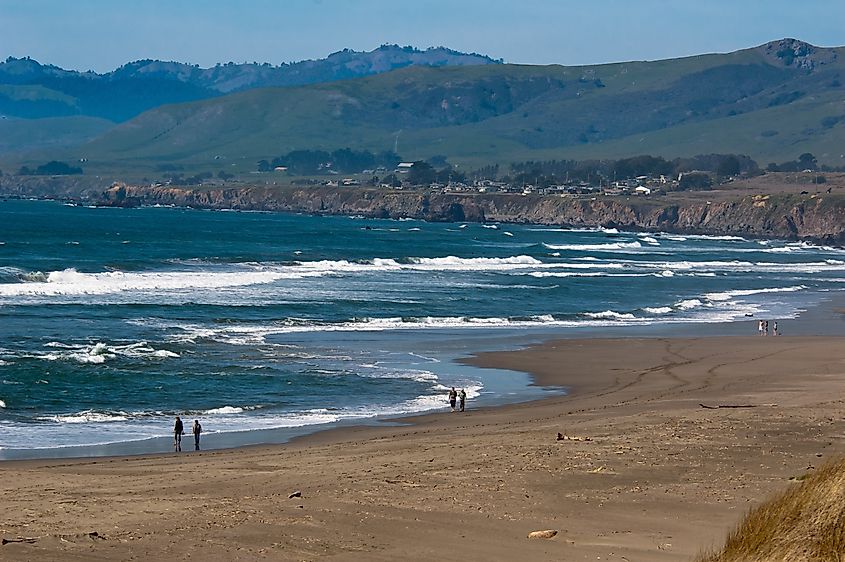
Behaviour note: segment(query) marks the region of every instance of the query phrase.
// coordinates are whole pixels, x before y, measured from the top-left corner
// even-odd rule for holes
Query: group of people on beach
[[[176,415],[174,427],[174,448],[176,452],[181,452],[181,438],[184,433],[184,426],[180,417]],[[200,435],[202,431],[202,427],[198,420],[194,420],[192,428],[192,434],[194,435],[195,445],[195,450],[200,451]]]
[[[758,332],[760,336],[769,336],[769,320],[759,320],[758,325]],[[779,335],[778,328],[778,322],[773,320],[772,332],[770,333],[774,336]]]
[[[456,411],[456,406],[459,399],[459,408],[460,412],[464,412],[467,395],[464,389],[459,390],[461,391],[457,391],[453,386],[449,392],[449,402],[451,407],[451,411],[454,412]]]

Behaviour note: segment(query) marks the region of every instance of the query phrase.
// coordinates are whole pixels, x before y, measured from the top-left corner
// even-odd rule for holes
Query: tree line
[[[18,170],[18,175],[25,176],[33,176],[46,175],[50,176],[61,175],[78,175],[83,174],[83,168],[72,166],[65,162],[57,161],[54,160],[42,165],[37,166],[34,170],[27,166],[23,166]]]
[[[516,162],[511,164],[509,176],[501,179],[517,183],[546,184],[551,185],[568,182],[607,183],[643,176],[663,176],[677,177],[683,173],[696,172],[709,172],[720,178],[724,178],[741,175],[756,175],[760,173],[759,165],[748,156],[735,154],[709,154],[669,160],[659,156],[643,155],[615,160],[557,160]]]
[[[376,169],[381,167],[393,170],[401,160],[400,156],[392,151],[384,151],[377,153],[373,153],[368,150],[354,150],[350,148],[342,148],[330,152],[322,150],[295,150],[271,160],[261,159],[257,164],[258,172],[268,172],[278,167],[285,167],[290,175],[324,175],[332,172],[352,174],[361,172],[368,169]]]

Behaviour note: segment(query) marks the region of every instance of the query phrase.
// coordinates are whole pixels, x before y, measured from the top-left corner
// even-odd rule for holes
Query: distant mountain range
[[[443,49],[417,50],[389,45],[368,53],[341,51],[324,60],[279,67],[236,65],[204,69],[172,63],[136,62],[96,79],[79,73],[51,82],[49,76],[61,69],[43,71],[41,82],[8,84],[0,88],[31,88],[33,102],[93,112],[75,116],[86,121],[90,141],[72,149],[53,149],[38,155],[87,159],[90,166],[141,171],[172,163],[199,170],[251,170],[259,159],[275,157],[296,149],[332,149],[346,147],[379,151],[396,149],[404,158],[415,159],[440,155],[467,166],[523,160],[609,158],[647,153],[669,157],[719,152],[746,153],[761,162],[793,160],[803,152],[813,152],[821,163],[845,165],[845,48],[820,48],[791,38],[740,51],[650,62],[641,61],[578,67],[513,65]],[[164,103],[116,126],[107,125],[97,132],[106,108],[128,103],[133,96],[150,104]],[[19,70],[4,76],[25,76],[26,60],[6,63]],[[43,120],[16,120],[22,136],[36,128],[19,125]],[[58,90],[58,84],[86,84],[89,88]],[[17,101],[24,107],[26,89],[17,91]],[[66,125],[65,118],[54,117],[50,126]],[[0,151],[3,146],[3,124],[0,120]],[[92,111],[101,103],[100,115]]]
[[[463,53],[440,47],[423,50],[395,45],[384,45],[372,51],[361,52],[345,49],[318,60],[310,60],[276,66],[265,63],[227,63],[208,68],[183,63],[152,60],[134,61],[105,74],[67,70],[51,65],[45,65],[28,58],[9,58],[0,64],[0,113],[10,117],[37,118],[82,115],[121,122],[160,105],[199,100],[254,88],[296,86],[368,76],[410,66],[470,66],[502,63],[482,55]]]

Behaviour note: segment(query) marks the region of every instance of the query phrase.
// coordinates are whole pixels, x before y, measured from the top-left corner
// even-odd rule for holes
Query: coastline
[[[482,353],[470,361],[477,365],[531,370],[537,384],[555,383],[573,389],[569,395],[457,414],[435,413],[398,420],[405,425],[356,426],[319,432],[281,446],[255,446],[210,452],[66,460],[0,462],[3,478],[3,538],[36,538],[33,543],[8,543],[0,551],[14,559],[37,557],[43,560],[177,556],[214,559],[297,559],[327,557],[350,559],[543,559],[680,560],[719,543],[745,510],[830,458],[844,454],[842,400],[830,392],[845,380],[842,335],[790,335],[768,338],[731,336],[580,338],[553,340],[517,351]],[[808,331],[832,331],[843,323],[839,298],[809,313]],[[550,541],[526,540],[527,532],[547,528],[561,531]],[[556,441],[558,431],[575,439]]]
[[[837,192],[807,191],[807,186],[789,179],[789,174],[783,174],[773,179],[752,178],[705,191],[694,191],[646,198],[608,195],[586,197],[532,194],[440,192],[425,190],[401,191],[359,187],[334,188],[237,184],[193,187],[132,185],[115,179],[106,180],[51,178],[0,180],[0,193],[3,197],[47,199],[101,207],[172,207],[193,209],[295,213],[392,219],[411,218],[435,222],[495,222],[513,224],[562,225],[591,228],[614,227],[623,230],[698,235],[736,235],[750,238],[794,240],[845,247],[845,232],[842,221],[830,218],[845,216],[841,189],[845,184],[845,174],[834,174],[827,184]]]
[[[452,339],[448,333],[431,333],[422,345],[433,346],[415,351],[438,356],[438,360],[450,366],[451,375],[464,370],[466,378],[482,378],[484,382],[482,396],[470,401],[470,408],[487,410],[534,402],[582,391],[570,381],[562,385],[558,377],[545,375],[543,362],[522,362],[520,352],[527,350],[555,349],[556,344],[568,340],[612,340],[690,337],[741,337],[756,333],[756,318],[742,321],[705,323],[700,322],[659,323],[641,326],[616,326],[567,328],[555,327],[524,330],[481,330],[471,333],[457,331]],[[203,437],[203,450],[220,451],[269,446],[280,446],[295,441],[307,441],[323,434],[339,434],[359,428],[395,426],[417,423],[429,416],[438,416],[449,410],[444,394],[443,406],[438,409],[407,413],[352,417],[325,423],[269,429],[250,429],[217,433],[206,433]],[[33,449],[0,449],[0,464],[13,461],[103,458],[133,456],[167,455],[172,453],[172,436],[160,436],[141,440]],[[802,336],[845,335],[845,294],[831,293],[831,297],[802,311],[797,319],[781,321],[781,333]],[[407,340],[401,340],[393,346],[407,345]]]

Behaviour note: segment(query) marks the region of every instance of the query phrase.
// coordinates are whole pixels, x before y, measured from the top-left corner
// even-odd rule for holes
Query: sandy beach
[[[747,509],[829,459],[845,454],[842,388],[845,377],[845,337],[728,337],[557,340],[521,351],[482,354],[470,361],[478,365],[531,372],[538,384],[567,386],[571,394],[523,404],[457,413],[439,413],[408,419],[408,425],[346,428],[323,432],[282,445],[209,452],[72,460],[10,461],[1,463],[0,560],[312,560],[688,560],[707,547],[718,545]],[[528,532],[549,529],[560,531],[553,539],[527,539]]]

